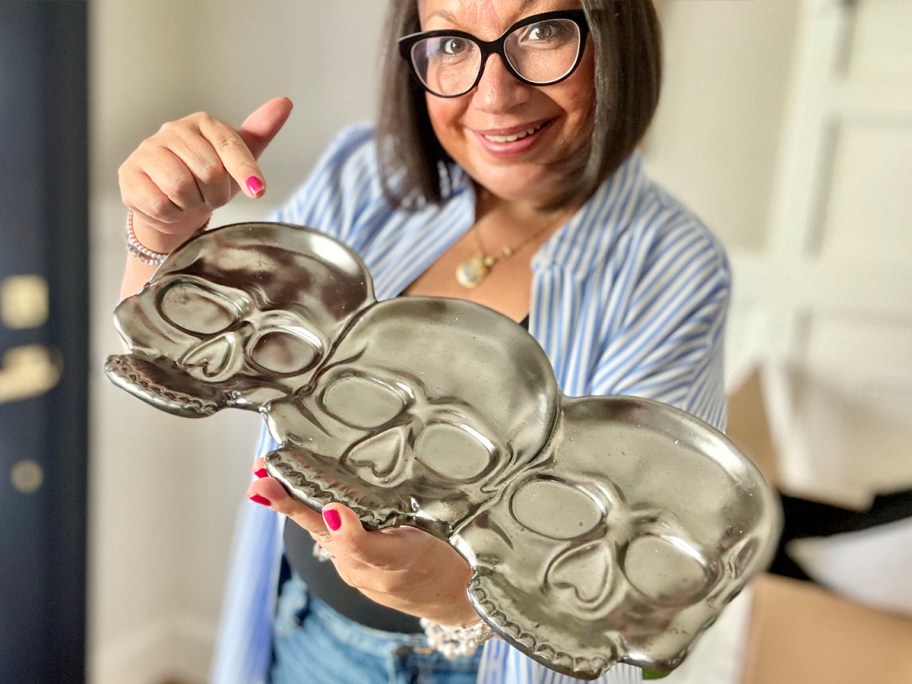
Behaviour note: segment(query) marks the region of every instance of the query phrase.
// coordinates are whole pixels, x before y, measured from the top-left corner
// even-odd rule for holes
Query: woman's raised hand
[[[155,251],[170,252],[206,223],[214,210],[225,204],[240,190],[253,199],[265,193],[265,180],[257,160],[287,120],[293,105],[287,98],[275,98],[267,102],[250,114],[237,130],[206,113],[197,113],[166,124],[156,133],[142,142],[121,166],[118,173],[122,201],[133,213],[134,231],[142,244]]]

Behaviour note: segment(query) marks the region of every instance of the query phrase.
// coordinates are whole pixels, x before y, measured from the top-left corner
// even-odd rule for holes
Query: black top
[[[290,566],[306,583],[311,594],[329,605],[339,613],[367,627],[391,632],[418,633],[422,631],[418,618],[386,607],[376,603],[342,581],[331,562],[322,562],[313,555],[314,541],[308,532],[289,519],[285,526],[284,537],[286,558]],[[528,316],[519,324],[528,330]]]
[[[295,572],[304,579],[310,593],[343,615],[365,626],[380,630],[393,632],[416,633],[422,632],[418,618],[386,607],[376,603],[342,581],[331,561],[321,562],[313,554],[314,541],[308,532],[289,519],[285,526],[284,538],[288,563]]]

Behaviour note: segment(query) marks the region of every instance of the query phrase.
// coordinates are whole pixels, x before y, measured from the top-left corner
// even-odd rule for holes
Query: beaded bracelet
[[[432,622],[428,619],[422,618],[420,622],[430,646],[450,660],[462,657],[471,657],[484,642],[494,637],[494,633],[488,625],[481,620],[465,627],[451,627]]]
[[[166,260],[169,254],[155,251],[147,247],[140,242],[135,234],[133,226],[133,214],[132,210],[128,210],[126,226],[126,243],[129,253],[146,265],[159,266]],[[209,224],[208,219],[196,232],[204,230]]]

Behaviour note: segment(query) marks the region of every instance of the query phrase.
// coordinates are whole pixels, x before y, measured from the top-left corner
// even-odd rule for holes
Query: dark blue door
[[[87,230],[86,1],[0,2],[0,682],[21,683],[82,682],[85,678],[85,634],[87,431]]]

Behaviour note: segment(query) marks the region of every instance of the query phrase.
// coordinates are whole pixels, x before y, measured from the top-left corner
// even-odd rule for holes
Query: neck
[[[565,223],[576,210],[576,206],[549,211],[541,210],[537,202],[522,200],[510,200],[499,197],[482,188],[477,188],[476,219],[476,228],[482,232],[486,243],[492,246],[514,244],[533,234],[543,234],[552,232]]]

